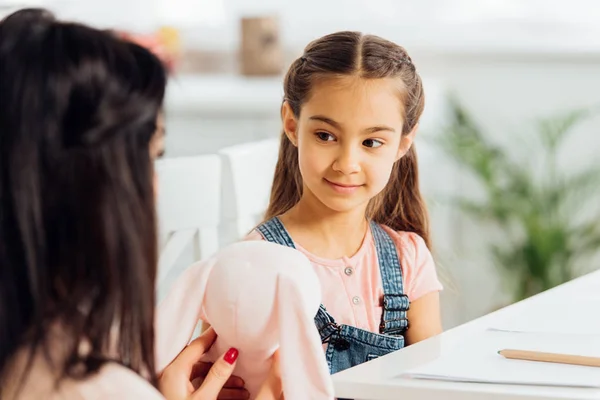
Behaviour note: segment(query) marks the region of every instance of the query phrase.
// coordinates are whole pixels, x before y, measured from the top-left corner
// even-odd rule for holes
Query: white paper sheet
[[[500,320],[492,324],[490,328],[494,330],[513,332],[548,333],[559,334],[596,335],[600,335],[600,295],[583,295],[570,298],[561,299],[559,304],[558,300],[554,304],[550,303],[546,303],[543,308],[537,309],[533,313],[526,309],[523,313]],[[565,310],[566,308],[569,312],[557,312],[557,310]]]
[[[488,331],[459,347],[455,351],[424,366],[409,371],[401,377],[467,382],[526,385],[596,388],[600,388],[600,368],[506,359],[497,353],[504,349],[517,349],[600,357],[600,336],[560,335]]]

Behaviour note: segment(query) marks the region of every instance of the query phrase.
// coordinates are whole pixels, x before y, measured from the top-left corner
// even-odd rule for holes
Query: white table
[[[600,287],[600,270],[599,270],[550,290],[445,332],[438,336],[413,345],[399,351],[339,373],[333,376],[336,396],[360,400],[390,400],[394,399],[409,400],[434,400],[509,399],[513,400],[562,399],[600,399],[600,390],[567,388],[448,382],[402,378],[397,377],[408,370],[425,364],[441,356],[450,354],[457,346],[467,343],[497,323],[515,316],[531,318],[535,324],[536,316],[547,316],[549,306],[557,313],[568,313],[571,320],[576,312],[575,318],[600,318],[600,310],[596,309],[569,307],[569,301],[565,303],[564,309],[556,309],[559,300],[580,297],[585,294],[598,296]],[[457,356],[457,363],[461,362]]]

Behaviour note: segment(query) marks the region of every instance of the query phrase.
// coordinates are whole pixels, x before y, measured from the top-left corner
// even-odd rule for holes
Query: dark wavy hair
[[[153,187],[153,164],[149,149],[156,127],[156,118],[162,106],[167,77],[164,66],[152,53],[109,32],[97,30],[80,24],[57,21],[50,12],[39,9],[26,9],[13,13],[0,22],[0,389],[10,374],[10,365],[18,350],[27,349],[31,361],[39,350],[50,361],[47,337],[52,327],[58,326],[68,339],[66,359],[53,366],[61,377],[85,378],[96,371],[111,358],[148,378],[155,386],[154,336],[155,282],[157,258],[155,203]],[[89,341],[89,352],[78,351],[82,341]]]

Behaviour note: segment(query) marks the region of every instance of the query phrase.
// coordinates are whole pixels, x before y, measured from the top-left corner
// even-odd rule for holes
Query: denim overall
[[[372,221],[370,225],[376,249],[382,281],[384,294],[382,301],[383,310],[382,319],[379,329],[379,333],[375,333],[344,324],[338,325],[332,316],[326,311],[325,307],[321,305],[315,318],[315,322],[323,343],[327,343],[326,352],[326,358],[331,374],[336,373],[405,347],[403,334],[409,326],[406,313],[409,308],[409,300],[403,291],[403,279],[396,248],[394,242],[384,229]],[[275,217],[256,228],[265,240],[290,247],[295,248],[294,243],[279,219]]]

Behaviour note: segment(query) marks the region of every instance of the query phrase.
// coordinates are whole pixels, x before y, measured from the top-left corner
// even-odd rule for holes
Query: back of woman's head
[[[303,55],[292,63],[285,77],[284,84],[284,99],[289,105],[295,117],[299,118],[304,104],[310,99],[314,88],[321,82],[349,76],[354,76],[367,80],[390,78],[397,80],[397,91],[403,107],[397,111],[402,115],[403,125],[401,135],[408,135],[417,125],[423,111],[425,98],[421,79],[411,59],[403,47],[375,35],[364,35],[359,32],[344,31],[327,35],[310,43],[305,49]],[[388,183],[384,190],[371,200],[368,209],[368,216],[377,222],[398,230],[416,232],[429,244],[429,231],[427,211],[419,190],[418,169],[416,154],[413,145],[406,154],[395,163]],[[283,131],[281,138],[281,145],[271,195],[270,204],[265,216],[265,220],[283,214],[297,204],[302,194],[303,186],[298,161],[298,150]]]
[[[85,376],[97,370],[111,353],[121,362],[154,378],[153,329],[156,239],[152,160],[149,149],[166,84],[165,70],[159,60],[145,49],[117,38],[111,34],[78,24],[59,22],[46,10],[20,10],[0,23],[0,381],[7,376],[9,362],[18,349],[44,348],[47,333],[57,328],[68,338],[65,363],[56,365],[61,374]],[[89,342],[89,351],[79,352],[82,339]]]

